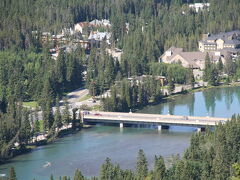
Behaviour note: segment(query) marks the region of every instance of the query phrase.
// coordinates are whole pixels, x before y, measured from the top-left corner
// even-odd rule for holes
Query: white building
[[[91,32],[88,38],[89,40],[104,41],[106,41],[109,45],[110,43],[111,33],[107,32],[101,32],[95,31],[97,32]]]
[[[111,24],[109,20],[105,19],[100,20],[96,19],[92,21],[89,23],[91,26],[100,26],[111,27]]]
[[[192,4],[189,4],[189,8],[190,8],[194,9],[197,13],[201,10],[203,10],[205,8],[209,8],[210,7],[210,3],[196,3]]]

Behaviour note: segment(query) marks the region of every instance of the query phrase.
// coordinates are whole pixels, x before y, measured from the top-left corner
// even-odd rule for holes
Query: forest
[[[59,100],[67,92],[77,88],[83,87],[85,83],[93,95],[98,94],[112,87],[115,80],[119,80],[136,75],[153,74],[165,73],[173,87],[175,81],[184,84],[187,80],[185,75],[188,70],[182,68],[177,65],[173,68],[178,70],[184,78],[180,78],[172,71],[166,72],[164,65],[156,65],[159,56],[172,45],[182,47],[186,50],[196,50],[198,41],[203,33],[215,33],[240,29],[240,5],[239,0],[209,0],[210,6],[209,11],[201,11],[197,13],[188,8],[188,3],[196,2],[192,0],[89,0],[0,0],[0,143],[0,161],[4,159],[13,142],[17,139],[24,144],[28,141],[29,137],[21,136],[26,132],[32,131],[33,127],[28,117],[29,111],[22,106],[22,101],[37,101],[44,115],[45,130],[53,129],[54,122],[59,122],[59,117],[53,118],[51,106],[57,105]],[[50,43],[43,44],[40,37],[41,32],[59,33],[65,27],[71,27],[78,22],[104,18],[110,19],[112,26],[112,46],[122,49],[124,53],[121,62],[116,62],[104,52],[104,48],[100,49],[93,49],[87,59],[83,49],[79,48],[72,54],[61,52],[57,60],[51,59],[49,53]],[[141,100],[138,105],[154,99],[158,100],[162,96],[155,81],[151,79],[145,82],[147,87],[136,86],[133,90],[123,79],[121,92],[116,92],[116,98],[108,101],[118,101],[116,108],[108,106],[104,108],[125,111],[130,108],[136,106],[136,97]],[[216,66],[210,64],[209,68],[205,70],[205,79],[214,85],[218,83]],[[235,73],[239,75],[240,70],[235,68],[233,63],[229,63],[226,70],[231,75]],[[130,24],[129,33],[125,30],[125,22]],[[86,81],[84,83],[83,71],[87,72]],[[201,168],[192,159],[195,169]],[[120,100],[117,94],[123,94]],[[228,171],[221,178],[229,175]],[[154,88],[149,89],[153,84]],[[37,31],[37,35],[32,34]]]

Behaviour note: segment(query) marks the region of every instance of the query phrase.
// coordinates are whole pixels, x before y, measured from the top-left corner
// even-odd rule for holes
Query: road
[[[92,107],[96,105],[100,105],[100,101],[99,100],[95,102],[93,102],[93,99],[91,97],[85,100],[81,101],[81,99],[85,97],[89,94],[89,90],[87,89],[80,88],[80,89],[75,90],[72,92],[68,94],[67,93],[66,99],[67,97],[67,102],[69,103],[69,107],[72,108],[77,108],[81,106],[82,105],[86,105],[90,107]]]
[[[227,118],[206,117],[183,116],[169,115],[148,114],[136,113],[126,113],[106,112],[91,112],[88,114],[84,115],[84,121],[87,122],[89,121],[94,122],[102,122],[119,123],[123,122],[124,123],[153,123],[169,125],[181,125],[186,126],[184,125],[195,126],[214,126],[220,122],[225,123],[227,120]]]

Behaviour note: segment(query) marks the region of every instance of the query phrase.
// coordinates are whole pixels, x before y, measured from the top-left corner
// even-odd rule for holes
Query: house
[[[81,32],[79,33],[83,34],[85,27],[86,29],[89,25],[89,23],[87,22],[81,22],[74,25],[74,31],[77,32]]]
[[[100,43],[103,41],[105,41],[108,45],[112,44],[110,42],[111,37],[111,33],[107,32],[104,32],[92,31],[89,36],[88,39],[91,43],[91,47],[92,46],[96,45],[94,46],[99,47]]]
[[[135,81],[137,85],[141,84],[142,83],[148,78],[153,78],[158,81],[159,81],[160,85],[163,86],[167,84],[167,80],[165,76],[161,76],[147,75],[144,75],[140,76],[134,76],[126,79],[128,79],[128,80],[131,84],[132,86],[134,82]]]
[[[111,27],[111,24],[109,20],[105,19],[100,20],[96,19],[92,21],[88,24],[91,26],[98,27],[103,27],[101,26],[109,28]]]
[[[184,52],[182,48],[171,47],[159,58],[159,62],[162,62],[171,64],[178,63],[182,65],[183,67],[197,69],[204,69],[205,63],[205,58],[207,54],[207,52],[201,52],[197,51],[191,52]],[[221,52],[216,51],[218,52],[209,52],[210,59],[215,63],[219,61],[220,58],[223,62],[224,64],[225,60],[221,53]]]
[[[213,51],[225,49],[228,49],[230,52],[240,48],[240,32],[239,30],[235,30],[235,31],[228,32],[210,35],[211,34],[203,34],[203,37],[201,41],[199,41],[199,49],[201,52],[210,51],[208,52]]]
[[[196,11],[197,14],[200,10],[208,9],[210,7],[210,3],[192,3],[194,4],[189,4],[189,8],[194,9],[192,10]]]
[[[106,52],[114,58],[114,59],[119,61],[120,62],[121,61],[121,57],[123,53],[124,52],[120,49],[116,48],[112,49],[106,49]]]

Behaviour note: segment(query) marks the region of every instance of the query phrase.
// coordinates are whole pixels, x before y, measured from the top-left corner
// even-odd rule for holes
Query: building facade
[[[227,49],[230,51],[237,50],[235,49],[240,49],[240,31],[236,30],[237,31],[234,31],[224,33],[220,33],[215,35],[205,34],[204,33],[203,38],[200,42],[199,40],[199,51],[204,52],[218,51],[219,50]]]

